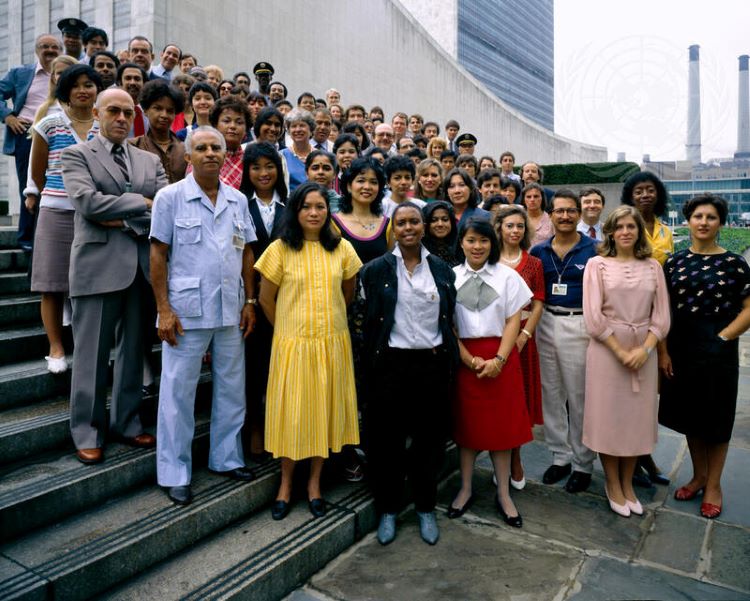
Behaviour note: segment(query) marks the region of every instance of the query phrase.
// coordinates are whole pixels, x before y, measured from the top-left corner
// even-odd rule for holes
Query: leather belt
[[[583,309],[577,308],[566,309],[551,305],[545,305],[545,310],[552,315],[557,316],[578,316],[583,315]]]

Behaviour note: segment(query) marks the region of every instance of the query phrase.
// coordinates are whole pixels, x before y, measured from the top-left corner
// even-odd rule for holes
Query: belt
[[[559,308],[556,306],[545,304],[545,310],[552,315],[557,316],[578,316],[583,315],[583,310],[579,308],[573,308],[569,309],[565,308]]]

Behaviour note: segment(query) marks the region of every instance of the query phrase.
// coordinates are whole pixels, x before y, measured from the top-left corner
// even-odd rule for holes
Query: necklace
[[[505,259],[505,258],[501,256],[500,258],[502,262],[508,265],[514,265],[520,262],[520,261],[522,257],[522,250],[519,250],[518,256],[512,259]]]
[[[365,223],[361,220],[359,218],[355,217],[356,222],[365,230],[369,232],[374,231],[376,228],[378,224],[379,220],[368,222],[370,223]]]
[[[66,110],[66,114],[71,121],[79,123],[89,123],[93,121],[94,119],[93,114],[91,118],[87,119],[78,119],[74,117],[69,113]]]

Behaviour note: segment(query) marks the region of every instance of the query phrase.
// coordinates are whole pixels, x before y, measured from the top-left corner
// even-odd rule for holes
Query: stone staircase
[[[202,374],[196,407],[197,421],[194,448],[194,502],[186,508],[173,505],[155,483],[155,452],[112,443],[106,446],[105,463],[88,467],[76,461],[68,427],[69,373],[56,376],[47,372],[44,360],[48,345],[39,318],[39,296],[29,292],[26,274],[28,257],[15,247],[15,228],[0,225],[0,599],[85,599],[95,597],[120,599],[247,598],[255,600],[280,599],[376,526],[372,499],[363,484],[330,484],[324,487],[330,510],[323,519],[313,519],[304,500],[297,502],[286,521],[272,522],[268,508],[278,487],[279,471],[276,460],[255,466],[258,477],[251,483],[236,482],[210,473],[206,467],[209,435],[210,373]],[[148,398],[144,404],[144,424],[153,432],[157,398]],[[455,452],[446,465],[455,465]]]

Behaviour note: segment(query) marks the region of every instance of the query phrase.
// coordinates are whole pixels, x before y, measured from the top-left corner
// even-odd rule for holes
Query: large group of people
[[[602,219],[606,197],[596,188],[552,190],[543,186],[543,169],[531,160],[516,170],[513,152],[474,158],[477,137],[451,119],[444,125],[398,111],[387,123],[382,108],[342,104],[342,93],[331,88],[321,98],[304,91],[293,104],[270,63],[261,60],[252,71],[231,78],[170,42],[154,64],[153,45],[140,35],[117,54],[107,51],[107,34],[76,19],[61,20],[64,43],[51,34],[36,38],[36,64],[13,69],[2,79],[0,113],[7,126],[4,151],[14,153],[23,202],[18,244],[33,253],[31,286],[42,294],[41,313],[49,341],[48,370],[56,375],[69,369],[62,336],[69,298],[74,341],[69,422],[79,461],[101,463],[107,439],[156,450],[157,481],[175,504],[190,504],[195,396],[201,371],[208,362],[213,380],[208,467],[212,472],[247,482],[256,476],[245,459],[281,458],[281,477],[271,516],[280,521],[291,511],[295,467],[308,459],[307,500],[315,518],[327,513],[320,479],[328,456],[337,475],[354,483],[367,477],[373,489],[382,545],[394,541],[407,478],[410,482],[422,538],[431,545],[440,539],[435,513],[439,475],[448,438],[459,446],[460,486],[447,509],[448,518],[461,517],[474,501],[474,466],[478,453],[488,450],[494,469],[496,511],[510,527],[524,524],[510,494],[526,486],[521,450],[539,424],[552,457],[542,482],[575,493],[588,489],[597,453],[604,470],[609,508],[622,517],[644,513],[633,484],[669,483],[651,458],[661,423],[687,436],[694,476],[674,493],[679,501],[703,495],[700,514],[713,519],[722,512],[721,476],[733,425],[738,381],[738,338],[750,325],[750,269],[743,258],[720,247],[719,232],[727,217],[727,202],[712,194],[697,196],[682,207],[692,239],[688,249],[675,253],[671,230],[659,220],[668,206],[668,194],[658,176],[639,171],[624,183],[620,205]],[[144,430],[139,410],[156,372],[150,351],[156,331],[162,347],[156,437]],[[112,404],[106,411],[108,363],[115,347]]]

